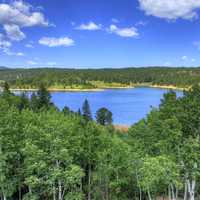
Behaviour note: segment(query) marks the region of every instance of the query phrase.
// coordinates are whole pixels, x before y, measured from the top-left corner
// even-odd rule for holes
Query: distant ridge
[[[8,67],[0,66],[0,70],[5,70],[10,69]]]

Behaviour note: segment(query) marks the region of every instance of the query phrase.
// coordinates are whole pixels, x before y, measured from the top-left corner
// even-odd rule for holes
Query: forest
[[[200,83],[200,68],[176,68],[162,67],[134,68],[112,69],[63,69],[53,68],[17,69],[5,68],[1,67],[0,70],[0,87],[6,81],[9,83],[11,88],[18,89],[37,89],[42,83],[49,89],[90,89],[99,88],[120,87],[124,87],[144,84],[145,85],[153,85],[166,86],[170,85],[181,88],[186,88],[190,87],[194,84]]]
[[[58,110],[51,100],[51,96],[43,84],[29,99],[24,92],[18,97],[10,91],[8,83],[4,83],[2,92],[0,96],[0,200],[7,200],[150,200],[161,199],[176,200],[180,199],[189,200],[199,200],[200,194],[200,86],[195,85],[189,90],[184,92],[183,97],[177,97],[175,92],[171,91],[165,94],[162,99],[159,108],[155,108],[142,120],[131,126],[126,133],[116,130],[112,124],[112,113],[105,108],[98,109],[95,118],[91,115],[90,105],[88,101],[83,102],[83,107],[76,112],[71,111],[67,106],[62,110]]]

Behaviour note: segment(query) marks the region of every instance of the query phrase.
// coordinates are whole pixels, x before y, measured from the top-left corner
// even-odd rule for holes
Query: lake
[[[158,107],[161,99],[164,93],[168,91],[167,89],[151,88],[145,87],[137,87],[139,88],[117,89],[108,89],[103,91],[93,92],[95,91],[87,92],[52,92],[52,100],[55,104],[55,105],[61,109],[67,105],[71,109],[75,111],[82,107],[82,104],[85,99],[88,99],[94,118],[96,112],[99,108],[104,107],[108,108],[113,114],[114,124],[126,125],[130,125],[137,122],[146,116],[146,114],[150,112],[152,106],[154,107]],[[179,96],[183,93],[180,91],[176,91],[178,96]]]
[[[162,99],[164,93],[168,91],[167,89],[154,88],[146,87],[136,87],[138,88],[116,89],[109,89],[101,91],[77,92],[51,92],[52,97],[52,101],[60,110],[65,106],[67,106],[74,111],[76,111],[80,108],[82,108],[82,105],[85,99],[89,99],[88,100],[90,104],[93,116],[94,118],[96,112],[99,108],[104,107],[108,108],[113,114],[114,124],[125,125],[131,125],[137,122],[141,119],[145,117],[150,111],[152,107],[158,107],[160,103],[161,97]],[[176,91],[178,96],[181,96],[182,92],[180,91]]]

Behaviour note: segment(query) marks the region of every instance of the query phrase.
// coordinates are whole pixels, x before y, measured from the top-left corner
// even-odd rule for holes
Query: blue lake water
[[[82,107],[82,104],[85,99],[88,99],[94,118],[96,112],[99,108],[104,107],[108,108],[113,114],[114,124],[118,124],[129,125],[135,123],[146,116],[146,114],[150,112],[152,106],[154,107],[158,107],[163,94],[169,90],[156,88],[138,87],[139,88],[121,89],[110,89],[102,91],[94,92],[52,92],[52,100],[55,104],[55,105],[61,109],[67,105],[71,109],[75,111]],[[183,92],[177,91],[177,95],[180,96]]]
[[[162,99],[164,93],[168,91],[167,89],[151,88],[145,87],[137,87],[139,88],[117,89],[110,89],[102,91],[94,92],[95,91],[87,92],[55,92],[51,93],[53,102],[57,107],[61,109],[65,106],[67,106],[71,109],[75,111],[82,107],[82,105],[85,99],[88,99],[94,118],[96,112],[99,108],[104,107],[108,108],[113,114],[114,124],[126,125],[130,125],[137,122],[146,116],[146,114],[150,112],[152,106],[154,107],[158,107],[160,103],[161,97]],[[178,96],[179,96],[183,93],[180,91],[176,91]]]

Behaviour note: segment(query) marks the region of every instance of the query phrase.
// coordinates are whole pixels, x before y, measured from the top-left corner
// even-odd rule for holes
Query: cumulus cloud
[[[12,52],[10,49],[10,48],[12,45],[12,43],[11,42],[6,40],[4,35],[0,33],[0,50],[7,55],[12,56],[24,56],[24,53],[20,52]]]
[[[44,37],[39,40],[39,44],[44,45],[49,47],[53,47],[64,46],[64,47],[73,46],[74,44],[74,40],[70,39],[72,38],[66,37],[57,38],[53,37]]]
[[[0,49],[4,49],[3,50],[10,48],[12,46],[11,42],[10,42],[4,39],[6,38],[3,36],[4,35],[0,33]]]
[[[108,31],[111,33],[117,34],[118,36],[125,37],[137,37],[139,35],[138,31],[135,27],[121,28],[117,27],[117,26],[113,24],[109,27]]]
[[[23,40],[26,36],[25,35],[21,30],[21,28],[25,27],[40,26],[47,26],[50,24],[49,23],[45,18],[43,14],[44,13],[33,11],[33,7],[31,5],[20,0],[15,0],[10,3],[11,4],[1,3],[0,6],[0,23],[3,27],[7,35],[7,36],[10,40],[17,41]]]
[[[144,10],[147,15],[151,15],[156,17],[163,18],[170,20],[175,20],[179,18],[186,19],[192,19],[198,17],[197,9],[199,9],[200,7],[200,0],[139,0],[140,6],[141,9]]]
[[[48,21],[45,18],[42,12],[40,11],[35,11],[35,9],[29,4],[21,0],[14,0],[9,3],[0,3],[0,26],[1,24],[7,36],[6,40],[2,33],[0,39],[0,49],[2,49],[4,53],[8,55],[23,56],[23,53],[19,52],[19,53],[12,52],[9,48],[10,48],[12,44],[11,41],[20,41],[26,38],[26,35],[20,30],[24,27],[41,26],[48,26],[50,25]]]
[[[76,29],[81,30],[85,30],[92,31],[101,30],[102,29],[102,25],[101,24],[97,24],[91,21],[91,22],[84,24],[79,25],[81,26],[76,27]]]
[[[19,1],[15,1],[10,4],[6,4],[4,3],[0,4],[0,24],[18,25],[20,27],[29,27],[38,25],[43,26],[48,26],[49,24],[47,20],[45,18],[42,12],[34,12],[32,7],[30,4],[17,0]]]
[[[10,25],[6,24],[5,26],[4,24],[4,29],[5,29],[7,36],[10,40],[17,41],[24,40],[22,39],[26,38],[25,34],[20,30],[19,26],[15,25]]]

